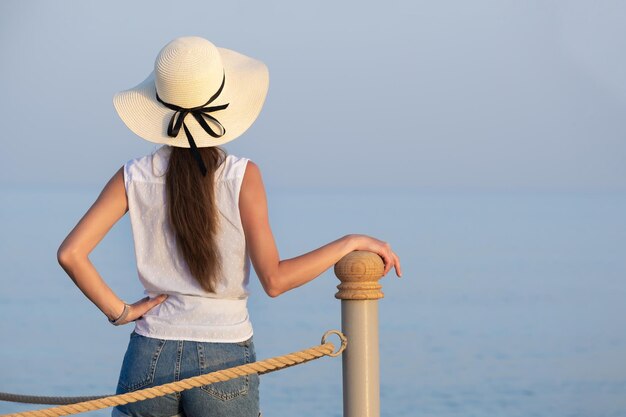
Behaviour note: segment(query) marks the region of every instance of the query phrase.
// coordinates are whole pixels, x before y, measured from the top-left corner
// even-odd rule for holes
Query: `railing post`
[[[341,300],[342,322],[342,331],[349,341],[342,357],[343,379],[343,417],[380,417],[379,350],[378,319],[378,299],[383,298],[382,288],[378,281],[383,275],[384,267],[382,259],[376,254],[364,251],[355,251],[342,258],[335,266],[335,273],[341,282],[335,297]]]

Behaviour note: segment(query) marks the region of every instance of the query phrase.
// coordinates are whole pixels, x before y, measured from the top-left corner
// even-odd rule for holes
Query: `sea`
[[[402,260],[403,278],[390,273],[381,280],[385,297],[379,301],[381,400],[381,415],[391,417],[602,417],[626,416],[626,192],[608,191],[462,190],[269,189],[270,218],[281,257],[294,257],[349,233],[368,234],[389,242]],[[5,185],[0,191],[0,391],[25,394],[65,396],[113,394],[132,326],[114,327],[80,292],[56,262],[56,249],[98,195],[99,189],[82,187],[12,188]],[[334,298],[338,282],[331,269],[313,282],[273,299],[264,294],[254,273],[251,277],[249,306],[258,358],[271,357],[317,345],[324,331],[341,328],[340,301]],[[264,416],[342,416],[341,358],[325,358],[261,377],[261,405]],[[119,221],[90,256],[105,281],[127,302],[144,297],[137,278],[130,225],[127,216]],[[0,414],[37,409],[44,406],[0,402]],[[88,416],[109,416],[109,409],[84,414]]]

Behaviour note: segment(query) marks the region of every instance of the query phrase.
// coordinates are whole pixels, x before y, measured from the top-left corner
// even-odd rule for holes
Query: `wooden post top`
[[[366,251],[355,251],[343,257],[340,261],[335,264],[334,270],[335,274],[341,282],[337,287],[339,291],[335,294],[335,298],[345,300],[375,300],[383,298],[384,294],[381,290],[382,286],[377,282],[383,276],[384,268],[384,264],[380,256],[374,253]]]

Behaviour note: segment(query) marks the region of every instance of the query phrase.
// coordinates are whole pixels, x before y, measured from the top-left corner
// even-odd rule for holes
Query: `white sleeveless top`
[[[165,176],[171,148],[165,144],[153,154],[128,161],[124,167],[124,179],[133,234],[138,275],[147,295],[169,294],[166,301],[149,311],[140,319],[136,321],[135,331],[141,335],[163,339],[209,342],[240,342],[252,337],[252,328],[247,309],[248,288],[250,264],[238,206],[239,194],[248,159],[228,155],[215,173],[216,201],[219,211],[220,224],[217,242],[222,261],[222,276],[213,294],[203,290],[191,274],[184,259],[179,254],[175,237],[167,216],[165,188]]]

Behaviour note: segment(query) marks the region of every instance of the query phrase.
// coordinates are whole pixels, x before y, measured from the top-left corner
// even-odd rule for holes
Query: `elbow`
[[[282,294],[284,291],[281,290],[277,288],[272,287],[270,288],[265,288],[265,291],[268,296],[272,298],[275,298]]]
[[[287,291],[275,280],[267,277],[262,280],[263,287],[267,295],[272,298],[275,298]]]
[[[57,260],[59,264],[64,269],[68,269],[71,265],[75,263],[75,262],[79,256],[77,251],[75,249],[61,245],[57,251]]]

